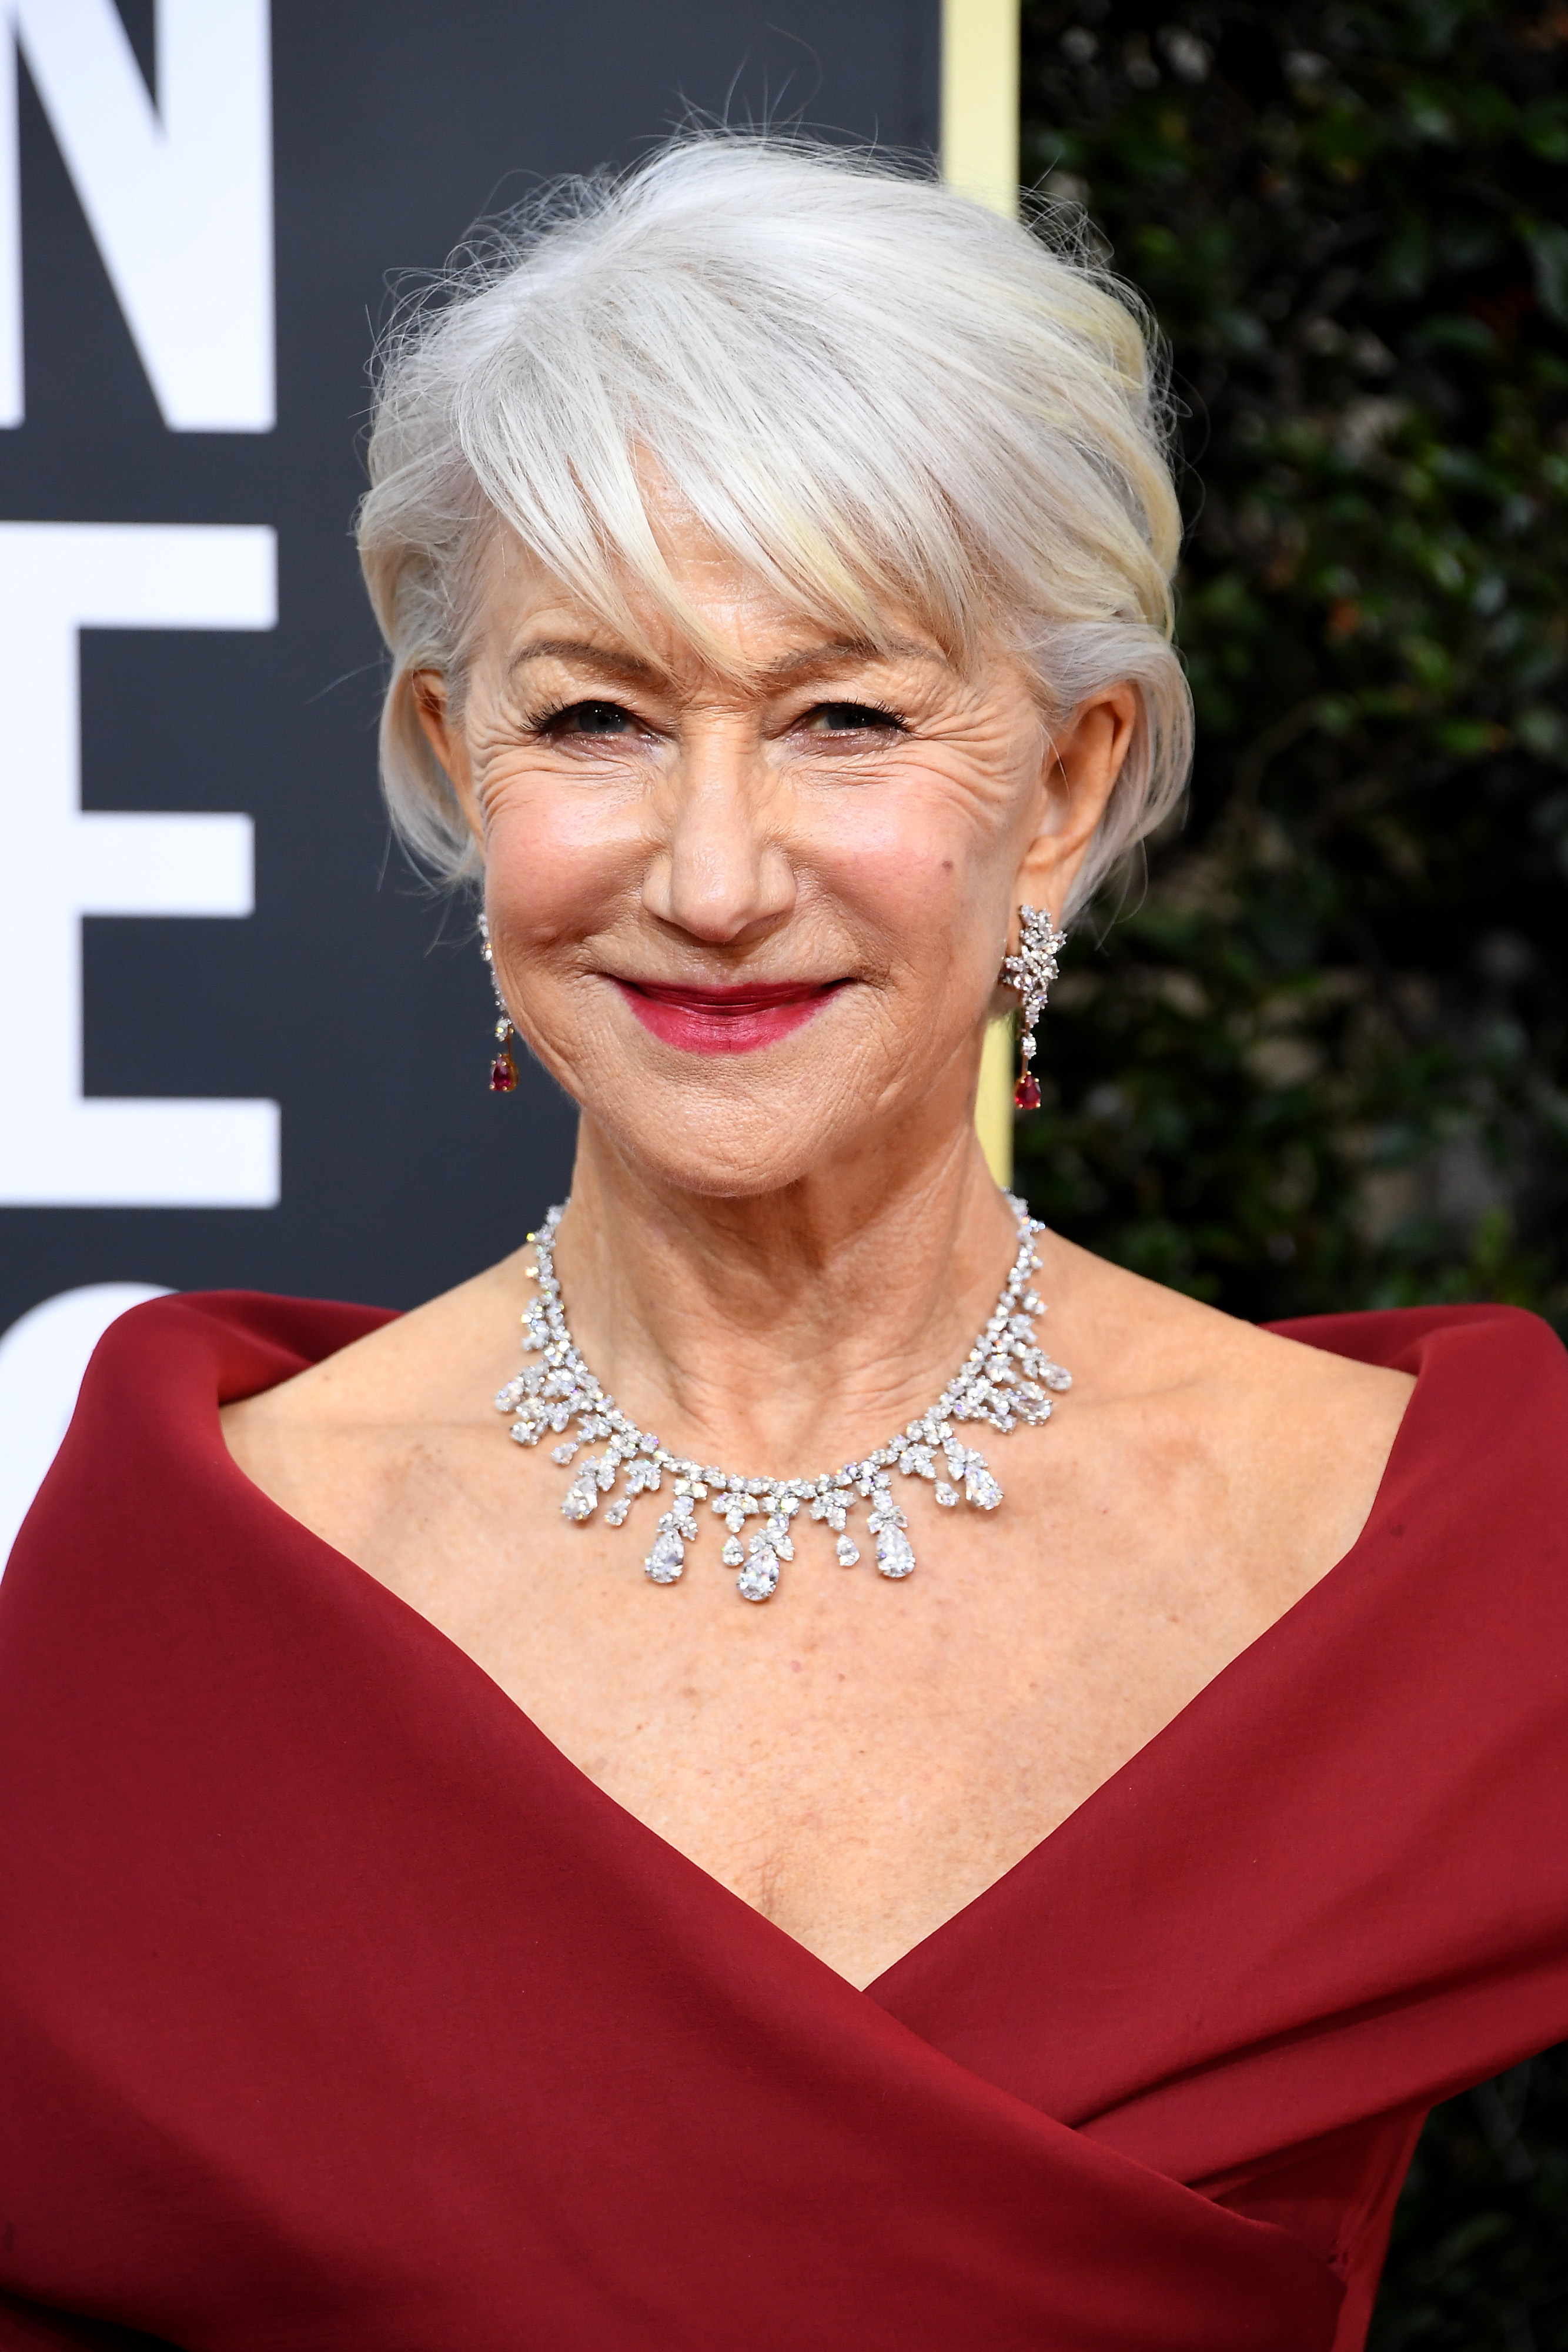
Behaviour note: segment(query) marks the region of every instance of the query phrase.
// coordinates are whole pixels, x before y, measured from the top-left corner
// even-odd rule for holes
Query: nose
[[[663,835],[645,870],[643,896],[645,909],[655,918],[709,945],[733,945],[773,926],[792,910],[797,892],[792,864],[777,829],[776,787],[736,745],[683,759],[662,795]]]

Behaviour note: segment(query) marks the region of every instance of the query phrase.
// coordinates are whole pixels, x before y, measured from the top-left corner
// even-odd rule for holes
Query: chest
[[[943,1511],[918,1487],[903,1490],[919,1569],[895,1583],[868,1565],[841,1568],[830,1529],[801,1525],[775,1599],[747,1606],[720,1559],[723,1528],[706,1527],[677,1585],[655,1586],[642,1571],[660,1505],[647,1497],[622,1529],[568,1524],[559,1507],[567,1480],[545,1457],[495,1444],[491,1430],[458,1431],[401,1454],[391,1450],[326,1534],[464,1647],[569,1759],[620,1804],[855,1981],[867,1981],[1021,1858],[1163,1726],[1278,1613],[1278,1595],[1247,1556],[1256,1542],[1200,1462],[1146,1452],[1139,1470],[1058,1427],[995,1450],[1008,1498],[997,1512]]]

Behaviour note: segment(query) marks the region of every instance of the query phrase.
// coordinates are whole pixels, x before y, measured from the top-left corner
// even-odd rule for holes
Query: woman
[[[570,1204],[501,1264],[409,1316],[235,1295],[156,1302],[116,1327],[5,1584],[0,1763],[6,1838],[5,2345],[140,2340],[230,2347],[1045,2347],[1062,2352],[1343,2352],[1362,2343],[1394,2199],[1426,2107],[1568,2032],[1562,1584],[1552,1441],[1563,1428],[1563,1360],[1545,1327],[1502,1308],[1423,1309],[1256,1331],[1030,1229],[985,1172],[971,1118],[986,1021],[1013,1002],[1037,1022],[1064,922],[1174,802],[1186,764],[1186,702],[1168,635],[1177,521],[1141,322],[1081,249],[998,221],[930,184],[800,145],[695,141],[619,183],[557,194],[402,332],[382,381],[361,549],[392,659],[382,761],[395,819],[435,869],[483,888],[504,1089],[513,1028],[582,1108]]]

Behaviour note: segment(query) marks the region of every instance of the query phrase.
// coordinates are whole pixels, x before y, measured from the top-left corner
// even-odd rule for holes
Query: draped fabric
[[[1419,1377],[1367,1528],[1348,1557],[1029,1856],[862,1993],[600,1791],[443,1633],[252,1487],[225,1452],[215,1406],[278,1381],[382,1320],[364,1308],[223,1294],[155,1301],[110,1329],[0,1592],[0,2347],[153,2343],[212,2352],[1353,2352],[1362,2342],[1394,2199],[1426,2107],[1568,2033],[1568,1585],[1562,1496],[1568,1360],[1545,1326],[1504,1307],[1408,1311],[1299,1323],[1293,1337]]]

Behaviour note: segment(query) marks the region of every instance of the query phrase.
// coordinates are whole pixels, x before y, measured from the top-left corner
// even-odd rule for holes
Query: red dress
[[[214,1407],[277,1382],[381,1321],[368,1309],[234,1295],[156,1301],[111,1329],[0,1594],[0,2347],[165,2342],[193,2352],[1346,2352],[1362,2342],[1396,2190],[1426,2107],[1568,2033],[1568,1538],[1562,1504],[1568,1359],[1545,1326],[1506,1307],[1348,1316],[1292,1328],[1312,1344],[1419,1375],[1369,1523],[1350,1555],[1028,1857],[862,1993],[601,1792],[441,1632],[270,1503],[230,1462]]]

